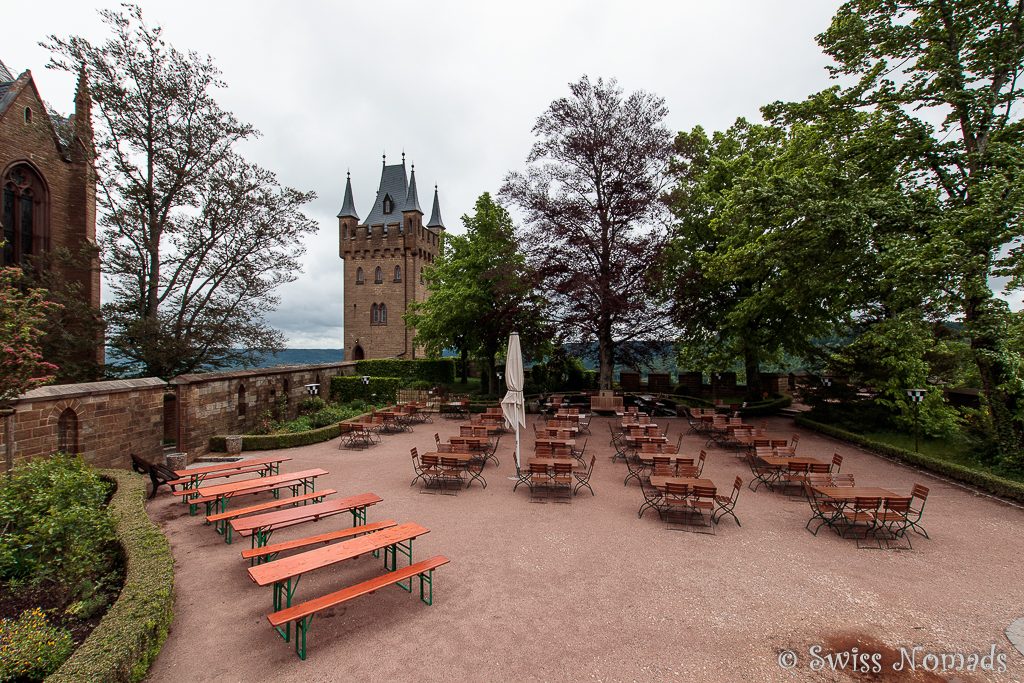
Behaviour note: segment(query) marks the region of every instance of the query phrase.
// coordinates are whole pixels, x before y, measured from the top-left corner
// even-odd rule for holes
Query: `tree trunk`
[[[746,376],[746,400],[751,402],[762,400],[763,390],[759,365],[759,356],[756,348],[745,344],[743,348],[744,361]]]
[[[469,368],[469,356],[468,349],[462,347],[461,352],[461,383],[464,385],[468,384]]]
[[[992,310],[992,297],[976,296],[969,298],[965,310],[965,319],[971,339],[971,347],[980,375],[983,396],[989,410],[993,434],[1000,459],[1019,466],[1024,463],[1024,435],[1021,423],[1016,417],[1019,413],[1023,397],[1016,393],[1009,392],[1001,388],[1013,375],[1013,371],[1007,364],[1001,341],[1004,337],[1004,322],[999,320],[1000,312]]]
[[[599,370],[599,388],[602,390],[610,390],[612,387],[613,367],[614,361],[614,350],[610,332],[602,331],[598,338]]]

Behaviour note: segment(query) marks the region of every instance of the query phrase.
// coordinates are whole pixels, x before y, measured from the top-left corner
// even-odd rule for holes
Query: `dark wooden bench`
[[[290,635],[290,623],[295,621],[295,651],[301,660],[306,660],[306,636],[310,622],[315,614],[361,596],[375,592],[389,585],[398,584],[404,590],[412,592],[412,578],[418,576],[420,583],[420,600],[430,606],[433,598],[432,576],[434,569],[450,562],[447,557],[439,555],[387,573],[317,598],[274,612],[267,617],[271,625],[287,642]],[[406,580],[410,581],[408,588],[400,583]]]
[[[397,522],[390,520],[384,520],[379,522],[328,532],[313,536],[281,542],[245,550],[241,554],[243,559],[247,559],[256,564],[274,559],[283,551],[294,550],[318,544],[324,544],[396,526]]]
[[[168,486],[171,492],[175,492],[175,487],[180,483],[178,475],[166,465],[150,463],[144,460],[139,456],[131,453],[132,469],[138,473],[142,474],[146,474],[150,477],[152,488],[149,498],[151,499],[155,496],[159,486],[164,485]]]

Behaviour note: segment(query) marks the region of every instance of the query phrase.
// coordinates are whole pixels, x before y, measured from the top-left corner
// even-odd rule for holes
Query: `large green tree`
[[[497,388],[496,363],[511,332],[519,332],[524,354],[535,353],[543,349],[549,340],[548,329],[544,321],[544,302],[535,289],[535,277],[518,245],[512,220],[507,210],[494,200],[488,192],[477,199],[473,213],[462,217],[466,232],[463,236],[449,233],[444,236],[442,253],[433,266],[424,272],[431,293],[426,301],[412,304],[405,320],[416,329],[416,342],[436,354],[447,348],[455,348],[482,361],[485,367],[483,390]]]
[[[192,52],[183,53],[166,43],[160,27],[147,25],[138,6],[125,5],[125,12],[100,11],[112,35],[96,45],[83,37],[49,38],[53,68],[87,72],[97,112],[98,195],[104,264],[112,300],[105,308],[110,344],[132,372],[168,377],[176,374],[254,362],[265,351],[283,347],[283,335],[266,324],[263,315],[277,304],[273,290],[299,273],[304,236],[317,228],[300,210],[315,195],[280,186],[274,174],[239,157],[235,144],[258,133],[219,106],[213,92],[225,86],[211,58]]]
[[[823,352],[821,341],[872,319],[892,289],[879,280],[880,262],[909,252],[907,245],[915,242],[916,222],[927,214],[928,198],[902,192],[895,181],[895,161],[881,153],[871,168],[859,166],[857,149],[874,144],[867,132],[874,130],[871,116],[852,112],[845,119],[813,124],[753,124],[741,119],[725,131],[709,136],[700,128],[677,135],[672,173],[675,183],[666,197],[676,219],[665,261],[664,293],[673,303],[673,314],[682,333],[683,358],[703,358],[705,370],[723,369],[739,359],[744,366],[751,398],[761,395],[760,364],[788,353],[808,359]]]
[[[835,61],[832,72],[841,84],[802,103],[776,108],[789,122],[848,116],[851,110],[877,113],[890,136],[879,134],[876,139],[902,156],[900,183],[907,189],[927,188],[935,193],[942,216],[928,225],[929,243],[915,258],[952,277],[936,282],[933,298],[954,305],[969,339],[999,451],[1007,461],[1024,461],[1024,398],[1019,377],[1020,357],[1007,342],[1012,319],[1004,302],[995,296],[991,284],[993,276],[1010,276],[1009,288],[1020,289],[1024,272],[1024,251],[1019,247],[1024,199],[1024,143],[1020,107],[1024,90],[1024,0],[852,0],[841,7],[818,42]],[[873,161],[874,152],[865,149],[860,164],[868,167]]]

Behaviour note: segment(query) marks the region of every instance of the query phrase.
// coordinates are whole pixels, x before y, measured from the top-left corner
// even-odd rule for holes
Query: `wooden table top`
[[[787,467],[790,463],[799,464],[817,465],[828,464],[823,461],[813,457],[769,456],[758,456],[760,460],[770,465],[780,467]]]
[[[276,524],[308,518],[316,519],[322,516],[327,516],[341,513],[382,502],[380,497],[372,493],[365,493],[341,499],[331,499],[316,503],[292,507],[240,518],[231,519],[230,524],[235,531],[242,533]]]
[[[279,559],[249,568],[248,572],[250,577],[257,585],[264,586],[299,576],[306,572],[325,567],[375,551],[397,543],[407,541],[429,532],[428,528],[416,523],[405,523],[399,525],[313,550]]]
[[[625,438],[627,442],[646,443],[659,443],[664,444],[668,442],[668,438],[665,436],[643,435],[636,436],[628,435]]]
[[[485,436],[467,435],[461,435],[457,436],[453,436],[449,438],[449,442],[454,443],[458,441],[467,442],[471,442],[481,444],[485,444],[489,443],[489,437]]]
[[[576,439],[562,439],[551,437],[538,436],[535,440],[535,444],[540,445],[545,445],[556,446],[554,445],[568,446],[571,448],[575,447],[576,443]]]
[[[621,424],[622,429],[627,430],[634,427],[639,428],[657,428],[658,424],[653,422],[647,423],[641,423],[623,420]]]
[[[813,490],[820,494],[836,500],[842,500],[847,501],[859,497],[871,497],[886,498],[901,497],[901,495],[886,489],[877,487],[820,487],[814,486]]]
[[[228,463],[221,463],[213,465],[194,468],[188,468],[180,470],[176,470],[175,474],[182,478],[194,477],[194,476],[217,472],[223,472],[253,467],[277,464],[283,462],[290,461],[292,457],[266,457],[268,458],[250,459],[245,459]]]
[[[696,457],[690,456],[674,452],[674,446],[673,448],[673,452],[658,452],[654,453],[639,451],[636,456],[644,463],[653,463],[653,459],[656,457],[660,457],[669,458],[672,463],[676,462],[678,460],[690,460],[692,465],[696,463]]]
[[[682,477],[660,476],[655,475],[650,477],[651,484],[657,488],[664,489],[668,483],[684,484],[690,487],[698,486],[717,487],[712,480],[704,478],[692,478]]]
[[[474,453],[456,452],[438,452],[428,452],[420,455],[422,456],[436,456],[439,458],[444,458],[457,459],[461,463],[465,464],[478,455]]]
[[[326,470],[319,468],[315,468],[300,471],[250,479],[210,486],[200,487],[197,491],[200,496],[217,497],[242,493],[249,490],[270,486],[278,485],[283,486],[298,482],[304,479],[317,477],[328,474]]]
[[[543,465],[547,467],[552,467],[557,463],[570,463],[576,466],[577,462],[570,456],[566,456],[564,457],[532,457],[527,460],[527,466],[534,464]]]

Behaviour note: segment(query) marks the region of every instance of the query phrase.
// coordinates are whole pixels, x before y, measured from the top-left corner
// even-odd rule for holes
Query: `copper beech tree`
[[[40,345],[46,314],[57,305],[46,300],[46,290],[25,287],[24,275],[21,268],[0,268],[0,405],[27,391],[52,381],[57,366],[43,360]]]
[[[641,90],[625,95],[614,79],[592,81],[586,76],[571,85],[569,96],[556,99],[538,119],[533,129],[536,139],[527,158],[527,170],[508,174],[501,193],[524,211],[527,225],[522,242],[529,260],[541,277],[541,290],[549,299],[552,323],[567,341],[596,342],[601,388],[610,389],[615,362],[633,362],[657,341],[674,338],[667,329],[667,308],[650,297],[666,233],[661,195],[673,137],[663,122],[667,112],[663,99]]]

